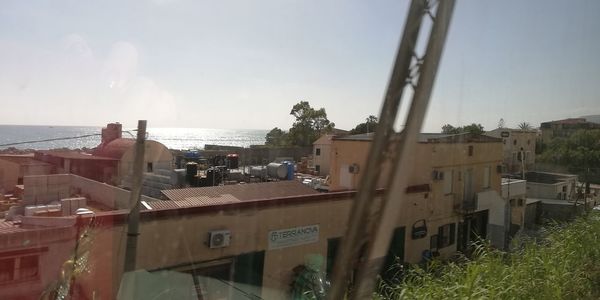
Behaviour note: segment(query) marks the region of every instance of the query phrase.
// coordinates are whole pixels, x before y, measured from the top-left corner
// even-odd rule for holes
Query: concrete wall
[[[329,175],[330,171],[330,167],[332,155],[331,151],[332,147],[331,147],[333,135],[322,135],[313,145],[313,163],[314,167],[319,166],[319,175],[324,176]],[[317,149],[319,149],[319,155],[317,155]]]
[[[302,157],[310,156],[313,151],[313,147],[269,147],[257,145],[249,148],[233,147],[212,145],[204,150],[200,150],[200,155],[209,158],[215,156],[215,155],[238,154],[240,159],[240,165],[260,165],[275,161],[276,158],[281,157],[292,157],[298,163]]]
[[[533,182],[527,182],[527,197],[531,198],[548,199],[562,199],[563,195],[566,195],[566,200],[568,200],[570,195],[573,188],[573,184],[566,182],[560,182],[552,184],[541,183]],[[563,192],[563,188],[567,187],[566,188],[566,192]]]
[[[502,197],[505,198],[523,198],[526,196],[527,192],[527,182],[524,180],[515,179],[511,179],[510,182],[506,181],[505,180],[502,184]]]
[[[575,206],[571,203],[559,204],[553,203],[549,203],[542,201],[540,205],[541,211],[541,217],[543,220],[566,221],[572,220],[584,212],[584,206],[582,205]]]
[[[146,141],[143,167],[145,171],[148,163],[153,163],[153,170],[157,170],[161,169],[172,170],[174,166],[174,159],[172,154],[168,148],[159,142],[150,140]],[[121,180],[128,176],[132,173],[135,151],[135,147],[131,146],[122,156],[119,163],[119,175]]]
[[[71,187],[70,189],[72,175],[66,174],[57,174],[53,175],[43,175],[25,176],[23,181],[24,185],[23,203],[25,206],[30,205],[44,205],[55,201],[57,202],[64,198],[69,198],[72,194]]]
[[[504,248],[505,235],[508,222],[507,217],[508,219],[507,211],[508,207],[505,200],[495,191],[486,191],[477,194],[477,205],[478,211],[488,210],[488,218],[487,237],[490,241],[491,245],[498,248]]]
[[[534,131],[526,131],[504,128],[498,128],[498,129],[488,132],[487,135],[504,139],[503,140],[503,163],[507,168],[507,172],[518,172],[522,171],[522,165],[520,161],[518,161],[516,153],[522,150],[526,153],[525,168],[528,171],[533,170],[535,163],[535,154],[537,133]],[[509,136],[507,137],[502,137],[502,132],[508,132]]]
[[[327,239],[343,237],[351,206],[351,199],[263,209],[252,209],[236,211],[223,211],[210,214],[184,216],[176,218],[153,220],[142,223],[139,244],[144,251],[139,252],[137,260],[141,268],[152,269],[189,263],[207,261],[257,251],[265,251],[265,259],[263,281],[263,299],[282,299],[289,290],[294,267],[305,263],[307,255],[322,255],[326,264],[327,248]],[[406,226],[405,245],[405,261],[415,263],[421,261],[423,250],[429,249],[431,235],[437,234],[438,227],[450,223],[455,223],[459,220],[454,217],[436,217],[428,220],[428,235],[424,238],[412,240],[410,230],[415,221],[432,214],[430,210],[434,205],[420,195],[411,197],[411,208],[404,211],[398,222],[398,227]],[[313,224],[320,225],[319,242],[275,250],[268,250],[269,231]],[[211,249],[206,245],[208,231],[230,229],[232,236],[230,247]],[[439,250],[443,257],[447,257],[456,251],[456,244]]]
[[[5,192],[12,192],[18,183],[19,178],[23,178],[24,176],[35,175],[43,175],[50,174],[52,167],[51,165],[41,165],[37,164],[31,165],[21,165],[17,163],[6,160],[0,159],[0,189],[4,189]]]
[[[24,192],[23,201],[24,205],[41,205],[56,201],[76,195],[80,195],[85,197],[90,201],[94,201],[100,203],[109,208],[118,209],[124,209],[129,208],[130,192],[124,189],[75,175],[71,174],[54,174],[56,175],[24,176],[24,184],[25,188]],[[153,201],[157,200],[142,195],[142,200],[147,201]]]
[[[12,192],[17,184],[20,173],[21,172],[20,167],[17,163],[15,163],[5,160],[0,159],[0,189],[2,189],[6,192]]]

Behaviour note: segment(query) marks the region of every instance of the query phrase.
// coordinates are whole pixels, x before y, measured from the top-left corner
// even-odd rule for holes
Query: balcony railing
[[[475,193],[470,197],[463,197],[463,195],[455,194],[454,195],[454,208],[458,213],[463,214],[470,213],[476,210],[478,205],[478,202],[477,193]]]

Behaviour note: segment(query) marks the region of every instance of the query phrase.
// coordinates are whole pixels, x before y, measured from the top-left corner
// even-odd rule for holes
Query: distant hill
[[[600,115],[590,115],[586,116],[582,116],[581,118],[584,118],[589,122],[599,123],[600,125]]]

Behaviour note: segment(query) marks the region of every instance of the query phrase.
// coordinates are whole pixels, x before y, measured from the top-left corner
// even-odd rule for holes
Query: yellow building
[[[155,276],[156,282],[169,281],[168,276],[190,275],[196,291],[206,299],[214,299],[258,296],[264,299],[284,299],[290,296],[300,268],[311,264],[325,276],[331,273],[334,260],[348,223],[356,185],[363,171],[370,139],[355,137],[332,139],[331,178],[338,192],[318,193],[296,181],[289,181],[163,191],[168,201],[144,201],[140,217],[137,258],[137,267],[144,276]],[[458,136],[423,135],[416,156],[407,170],[412,175],[405,195],[408,205],[402,210],[393,234],[384,269],[388,269],[396,258],[405,263],[417,263],[435,254],[447,259],[460,250],[467,250],[468,244],[478,236],[486,236],[494,242],[503,242],[502,230],[503,212],[497,209],[505,203],[500,196],[500,175],[497,171],[502,157],[501,141],[490,137],[462,135]],[[111,299],[128,288],[122,281],[124,256],[126,251],[127,211],[97,212],[95,218],[96,228],[92,231],[93,245],[88,256],[91,273],[77,278],[77,290],[87,295]],[[26,251],[28,247],[47,247],[48,251],[40,254],[38,267],[41,274],[58,274],[58,269],[47,270],[48,266],[59,266],[58,260],[67,258],[68,254],[43,240],[37,234],[26,247],[17,238],[0,235],[0,251]],[[49,218],[23,217],[21,226],[49,222]],[[73,217],[60,217],[61,222],[73,221]],[[375,199],[382,196],[380,192],[374,195]],[[64,241],[72,246],[73,240]]]
[[[477,236],[486,237],[498,248],[504,248],[507,237],[507,229],[510,225],[510,215],[506,203],[500,195],[501,187],[502,140],[484,135],[461,134],[457,135],[431,134],[421,134],[415,153],[410,165],[404,166],[404,170],[411,174],[405,196],[411,204],[402,211],[398,226],[414,231],[422,224],[426,223],[428,227],[426,239],[406,239],[405,261],[415,262],[420,259],[422,251],[427,250],[434,252],[438,249],[449,247],[448,253],[458,250],[465,250]],[[371,143],[372,135],[364,134],[333,138],[331,149],[330,191],[355,190],[360,182]],[[385,188],[386,178],[391,162],[386,158],[378,183],[378,188]]]
[[[503,160],[504,172],[514,173],[534,170],[536,147],[537,131],[533,130],[525,130],[505,128],[498,128],[486,133],[486,135],[502,139],[503,147]]]

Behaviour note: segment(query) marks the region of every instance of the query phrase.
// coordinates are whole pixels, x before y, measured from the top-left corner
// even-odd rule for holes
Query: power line
[[[100,136],[102,134],[87,134],[89,135],[84,135],[71,137],[55,138],[39,140],[29,141],[10,143],[4,144],[0,144],[0,147],[11,146],[16,145],[27,144],[45,142],[51,141],[66,140],[83,138],[88,137],[96,136]]]
[[[83,138],[95,136],[100,136],[103,134],[90,134],[86,135],[77,136],[69,137],[55,138],[39,140],[27,141],[11,143],[4,144],[0,144],[0,147],[12,146],[17,145],[28,144],[46,142],[52,141],[67,140]],[[132,136],[134,135],[129,131],[121,131],[127,133]],[[138,131],[136,130],[138,129],[134,130],[132,131]]]

